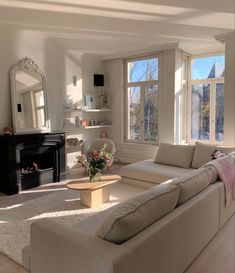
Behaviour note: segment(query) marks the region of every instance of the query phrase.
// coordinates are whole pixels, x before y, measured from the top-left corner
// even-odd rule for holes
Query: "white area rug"
[[[101,211],[118,203],[123,200],[133,196],[144,190],[140,188],[118,183],[110,186],[110,202],[104,204],[97,208],[86,208],[80,205],[79,192],[66,189],[23,203],[16,204],[9,207],[2,206],[0,209],[0,251],[19,264],[22,265],[22,249],[30,243],[30,224],[40,218],[52,218],[57,221],[63,223],[73,226],[86,217],[99,211]]]

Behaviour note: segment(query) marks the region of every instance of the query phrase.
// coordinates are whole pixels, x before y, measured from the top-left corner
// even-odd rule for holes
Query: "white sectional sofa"
[[[154,185],[159,184],[169,179],[187,174],[193,170],[199,168],[212,159],[211,155],[215,150],[219,150],[224,153],[228,153],[233,151],[235,149],[232,147],[224,147],[196,142],[196,144],[188,145],[177,145],[166,143],[161,143],[158,150],[155,160],[150,160],[150,159],[129,164],[121,168],[120,173],[122,178],[122,182],[142,187],[151,187]]]
[[[234,212],[235,208],[235,201],[225,206],[225,194],[224,185],[218,178],[216,170],[213,166],[208,165],[192,170],[182,176],[172,179],[153,187],[134,197],[108,209],[91,216],[82,221],[74,228],[57,223],[50,219],[41,219],[33,223],[31,227],[31,244],[23,250],[24,267],[31,269],[31,273],[134,273],[183,273]]]

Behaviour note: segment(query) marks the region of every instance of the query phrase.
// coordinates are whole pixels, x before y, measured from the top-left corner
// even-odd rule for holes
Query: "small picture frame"
[[[90,94],[86,94],[85,97],[85,103],[87,107],[87,109],[95,109],[95,100],[94,96]]]

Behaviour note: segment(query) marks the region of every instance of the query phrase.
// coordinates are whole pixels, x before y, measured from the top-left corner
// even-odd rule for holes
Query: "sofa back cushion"
[[[199,168],[205,164],[213,159],[213,155],[215,151],[216,150],[220,151],[220,152],[228,154],[229,153],[235,150],[234,149],[233,147],[228,147],[218,146],[210,144],[200,143],[201,142],[196,142],[192,161],[191,168]]]
[[[168,165],[185,168],[190,168],[193,156],[194,150],[194,145],[181,145],[165,143],[160,143],[160,145],[155,159],[155,163],[161,164]]]
[[[199,168],[206,163],[212,160],[212,155],[216,149],[216,147],[215,145],[200,143],[201,142],[196,142],[195,145],[194,153],[192,162],[191,167],[192,168]]]
[[[206,188],[211,184],[217,181],[218,177],[216,169],[211,166],[207,165],[191,172],[190,173],[180,177],[164,182],[163,184],[173,184],[179,186],[180,191],[178,201],[178,205],[179,205],[185,202]]]
[[[141,231],[174,209],[177,203],[179,194],[179,190],[178,186],[174,185],[159,185],[128,200],[122,202],[115,207],[111,214],[109,214],[102,224],[99,226],[96,232],[96,236],[103,239],[117,244],[121,244]]]

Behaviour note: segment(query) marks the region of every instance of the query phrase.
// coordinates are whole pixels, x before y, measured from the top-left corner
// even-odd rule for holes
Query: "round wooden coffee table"
[[[109,201],[109,185],[110,185],[117,182],[122,178],[118,175],[104,175],[106,176],[101,176],[100,180],[96,182],[89,182],[89,177],[85,177],[77,180],[74,180],[66,184],[66,187],[69,189],[76,190],[80,190],[80,202],[81,204],[91,208],[96,207],[104,203]]]

